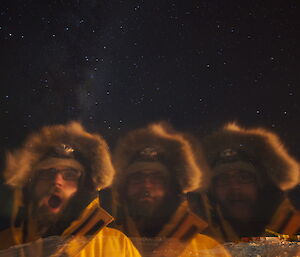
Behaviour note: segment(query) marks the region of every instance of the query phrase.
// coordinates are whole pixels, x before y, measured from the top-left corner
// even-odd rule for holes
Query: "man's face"
[[[69,166],[60,166],[56,168],[54,164],[53,168],[44,169],[37,171],[34,185],[33,190],[34,214],[37,217],[41,217],[47,219],[54,219],[61,214],[70,200],[75,194],[78,190],[78,183],[82,172],[77,169],[71,165]]]
[[[144,213],[146,216],[150,216],[160,207],[169,191],[168,179],[167,175],[160,171],[150,170],[144,170],[133,173],[127,179],[126,195],[129,202],[129,206],[132,208],[136,208],[140,213]]]
[[[241,221],[247,221],[253,217],[255,210],[256,205],[258,201],[258,186],[255,174],[248,171],[238,170],[232,170],[223,172],[215,177],[214,182],[214,192],[216,196],[217,200],[220,204],[222,209],[226,216]]]

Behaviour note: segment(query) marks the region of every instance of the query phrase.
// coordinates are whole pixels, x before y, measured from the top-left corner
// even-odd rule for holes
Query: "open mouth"
[[[145,192],[147,193],[142,193],[144,194],[140,195],[139,200],[142,201],[151,201],[154,199],[152,197],[149,193]]]
[[[56,211],[57,209],[57,212],[62,204],[62,199],[57,195],[51,195],[48,200],[48,205],[52,211]]]

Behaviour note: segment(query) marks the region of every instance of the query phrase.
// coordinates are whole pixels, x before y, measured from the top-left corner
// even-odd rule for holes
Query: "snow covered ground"
[[[224,247],[227,248],[233,257],[289,257],[300,256],[300,242],[292,242],[281,240],[275,237],[268,237],[266,238],[262,238],[259,240],[249,242],[229,243],[224,244]],[[41,256],[42,251],[45,255],[42,256],[48,256],[52,254],[57,249],[64,245],[64,243],[60,237],[50,237],[44,240],[42,246],[41,245],[42,240],[37,241],[29,244],[20,245],[9,248],[9,249],[0,251],[0,257],[15,257],[20,250],[25,253],[26,256]],[[140,241],[143,241],[144,245],[150,249],[155,245],[161,244],[164,240],[160,238],[151,239],[139,238]],[[190,257],[198,257],[203,256],[204,252],[201,251],[197,252],[190,252]],[[211,254],[217,256],[220,251],[220,248],[211,249]],[[170,251],[174,252],[174,256],[177,256],[174,249],[170,249]],[[134,242],[137,238],[133,238]],[[173,256],[172,252],[170,256]]]
[[[292,242],[281,240],[277,238],[268,237],[264,240],[248,242],[230,243],[223,245],[231,252],[232,256],[237,257],[275,257],[300,256],[300,242]]]

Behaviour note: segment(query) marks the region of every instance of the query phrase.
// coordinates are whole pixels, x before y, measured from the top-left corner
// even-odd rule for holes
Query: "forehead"
[[[222,175],[232,175],[239,174],[243,173],[252,174],[252,172],[247,170],[239,169],[227,169],[229,170],[225,170],[221,172],[218,174],[217,175],[217,176]],[[254,177],[254,174],[253,175]]]
[[[142,169],[144,170],[139,170],[131,174],[131,175],[135,176],[133,175],[160,175],[164,177],[168,177],[168,176],[167,172],[161,171],[162,170],[148,169]]]
[[[35,170],[42,170],[53,169],[62,170],[70,168],[73,169],[80,171],[84,171],[84,167],[77,161],[73,159],[69,159],[53,158],[48,158],[50,159],[46,159],[39,163],[35,168]]]
[[[241,169],[230,169],[232,170],[228,170],[218,173],[213,179],[213,181],[218,182],[224,182],[229,180],[227,179],[232,179],[234,178],[236,182],[239,181],[239,183],[245,183],[245,180],[247,180],[247,183],[250,183],[250,180],[253,184],[255,180],[256,182],[257,180],[257,175],[254,173],[250,171]]]

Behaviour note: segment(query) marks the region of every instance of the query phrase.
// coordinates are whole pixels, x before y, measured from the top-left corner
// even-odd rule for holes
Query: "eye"
[[[149,178],[153,184],[161,184],[165,183],[165,178],[160,174],[152,174],[154,175],[149,175]]]
[[[218,176],[217,176],[214,181],[216,182],[214,183],[218,186],[224,186],[228,184],[229,184],[229,183],[231,176],[226,174],[222,174]]]
[[[255,178],[254,175],[248,172],[243,172],[239,173],[238,179],[239,179],[241,183],[250,183],[254,182]]]
[[[129,175],[128,181],[129,183],[136,184],[141,183],[145,177],[142,173],[138,173],[134,174],[133,173],[130,177]]]
[[[64,179],[67,180],[78,180],[81,175],[81,172],[79,170],[73,169],[69,168],[71,169],[65,169],[61,171],[62,174]]]
[[[45,169],[47,170],[42,170],[38,171],[37,179],[38,178],[40,180],[47,180],[53,178],[53,176],[58,172],[54,169]]]

